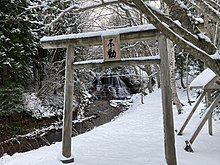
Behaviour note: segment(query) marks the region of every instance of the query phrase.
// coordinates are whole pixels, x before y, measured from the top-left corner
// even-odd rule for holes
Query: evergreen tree
[[[30,23],[25,11],[27,7],[26,0],[22,0],[16,1],[1,0],[0,11],[0,23],[1,21],[0,28],[0,68],[1,72],[0,76],[1,80],[1,84],[6,84],[6,82],[12,82],[16,81],[22,83],[27,81],[27,79],[30,75],[29,69],[31,63],[31,59],[34,54],[35,50],[35,45],[32,34],[30,28]]]

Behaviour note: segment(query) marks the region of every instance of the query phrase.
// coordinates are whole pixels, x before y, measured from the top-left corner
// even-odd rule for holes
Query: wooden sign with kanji
[[[102,36],[103,52],[104,61],[114,61],[121,60],[120,45],[120,38],[119,34],[115,35],[104,35]]]

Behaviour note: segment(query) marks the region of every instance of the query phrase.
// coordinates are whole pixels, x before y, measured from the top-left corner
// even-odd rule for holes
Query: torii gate
[[[170,74],[168,58],[167,40],[154,26],[150,24],[145,25],[136,26],[125,28],[115,29],[105,32],[107,31],[92,32],[75,34],[63,35],[56,36],[46,37],[41,38],[41,46],[46,49],[61,48],[66,48],[66,57],[65,78],[64,99],[64,103],[62,141],[62,155],[60,160],[65,163],[69,163],[74,161],[74,158],[71,152],[72,123],[73,97],[73,85],[74,87],[73,78],[73,67],[99,67],[110,66],[117,65],[115,66],[124,65],[142,65],[155,63],[160,64],[161,72],[161,81],[162,101],[163,115],[164,133],[164,137],[165,157],[168,165],[176,165],[175,137],[174,134],[173,113],[172,106],[172,94],[170,84]],[[119,36],[121,43],[129,42],[133,42],[143,40],[158,40],[159,46],[159,52],[160,56],[150,56],[142,58],[132,58],[122,59],[114,61],[110,61],[106,62],[102,60],[74,62],[74,46],[89,46],[102,45],[103,32],[106,36],[106,34],[116,34]]]

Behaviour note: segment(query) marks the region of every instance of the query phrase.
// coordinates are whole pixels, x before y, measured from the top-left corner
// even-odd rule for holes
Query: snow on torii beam
[[[46,49],[59,48],[67,48],[69,44],[70,45],[79,46],[91,46],[102,45],[102,33],[107,31],[100,31],[96,32],[89,32],[74,34],[62,35],[56,36],[44,37],[40,40],[42,48]],[[157,39],[160,33],[152,24],[145,24],[147,25],[142,25],[129,27],[125,28],[115,29],[107,30],[113,33],[119,33],[120,35],[120,39],[121,43],[130,42],[136,42],[134,41]]]

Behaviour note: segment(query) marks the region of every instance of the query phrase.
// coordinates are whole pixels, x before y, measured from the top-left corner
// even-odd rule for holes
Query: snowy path
[[[141,104],[139,99],[137,99],[133,106],[123,114],[112,122],[106,124],[96,128],[89,132],[73,138],[73,142],[72,147],[75,160],[74,165],[165,165],[163,145],[162,111],[161,106],[160,91],[158,90],[153,93],[145,97],[145,104]],[[193,145],[195,152],[193,153],[188,153],[184,151],[185,140],[190,134],[189,129],[186,129],[186,133],[182,137],[176,136],[176,146],[179,165],[220,165],[220,136],[219,125],[215,128],[213,137],[208,136],[206,129],[202,130],[202,134],[198,138]],[[62,163],[58,160],[58,156],[61,149],[61,143],[53,144],[55,145],[40,148],[40,149],[20,154],[16,154],[12,157],[6,156],[0,159],[0,165],[61,165]],[[175,112],[175,118],[176,128],[179,127],[186,115],[177,116]],[[193,124],[188,128],[193,127]]]

